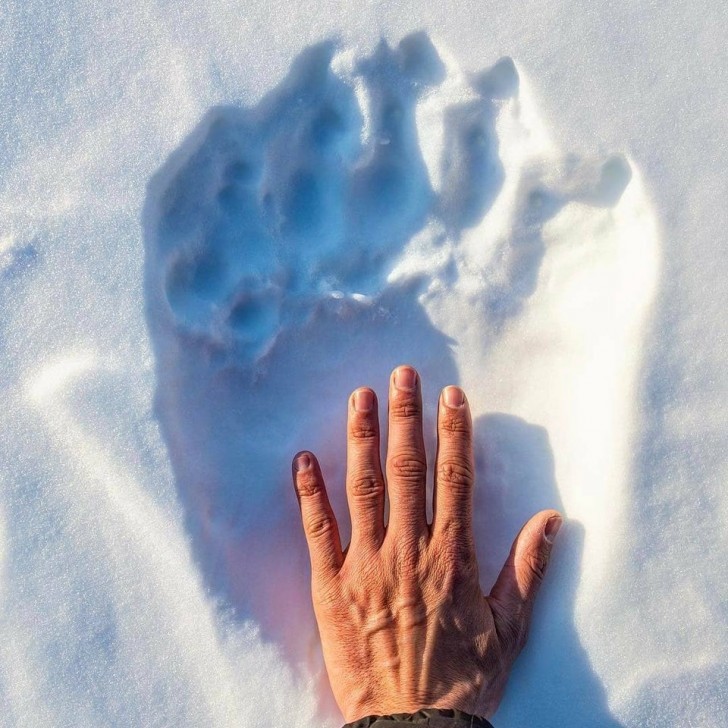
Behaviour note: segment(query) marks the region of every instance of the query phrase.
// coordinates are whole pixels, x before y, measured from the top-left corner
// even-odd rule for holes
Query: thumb
[[[491,591],[489,599],[496,621],[500,622],[501,633],[512,637],[515,646],[519,649],[525,644],[534,602],[538,591],[547,570],[554,541],[563,521],[561,516],[556,510],[544,510],[533,516],[523,527],[514,541],[509,555]]]

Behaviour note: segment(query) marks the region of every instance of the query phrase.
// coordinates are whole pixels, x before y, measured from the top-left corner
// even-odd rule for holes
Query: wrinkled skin
[[[424,707],[454,708],[489,718],[498,707],[512,665],[526,640],[534,600],[548,563],[552,544],[562,521],[557,511],[541,511],[524,525],[489,596],[482,595],[472,529],[472,497],[474,477],[472,421],[467,401],[461,389],[447,386],[441,394],[438,411],[438,439],[432,525],[426,518],[426,458],[422,427],[422,405],[419,375],[406,365],[393,371],[389,394],[389,433],[385,477],[380,462],[379,426],[376,395],[366,387],[355,391],[349,401],[346,488],[352,523],[352,540],[346,552],[342,551],[337,525],[316,458],[309,452],[299,453],[294,460],[294,482],[311,559],[313,602],[332,691],[347,722],[367,715],[412,712]],[[384,523],[385,491],[390,502],[389,523]]]

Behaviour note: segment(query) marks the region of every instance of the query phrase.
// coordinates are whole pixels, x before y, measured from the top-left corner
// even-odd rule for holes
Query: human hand
[[[547,510],[534,515],[522,528],[488,597],[481,592],[472,528],[472,498],[474,475],[471,415],[463,391],[449,386],[440,395],[432,525],[426,522],[426,458],[422,427],[422,403],[419,375],[406,365],[393,371],[389,394],[389,431],[386,464],[386,488],[390,505],[389,523],[384,525],[385,480],[380,463],[380,442],[376,395],[368,388],[357,389],[349,400],[346,489],[352,524],[351,544],[342,552],[335,515],[330,506],[319,464],[310,452],[299,453],[294,460],[294,482],[311,559],[313,603],[333,694],[347,722],[369,715],[414,712],[423,707],[459,709],[472,715],[490,717],[499,705],[512,664],[525,643],[535,597],[548,564],[551,546],[563,520],[557,511]]]

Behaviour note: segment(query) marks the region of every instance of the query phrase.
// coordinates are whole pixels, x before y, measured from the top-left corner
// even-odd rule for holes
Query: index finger
[[[438,446],[436,459],[432,533],[437,536],[472,539],[472,499],[474,484],[474,468],[472,422],[468,403],[464,393],[459,387],[450,386],[445,388],[441,394],[438,411]]]

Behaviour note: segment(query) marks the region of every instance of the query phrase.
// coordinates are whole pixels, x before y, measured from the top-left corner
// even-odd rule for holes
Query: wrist
[[[494,728],[485,718],[472,715],[456,709],[430,708],[425,708],[412,713],[399,713],[387,715],[375,715],[367,716],[347,724],[342,728],[394,728],[420,724],[429,728]]]

